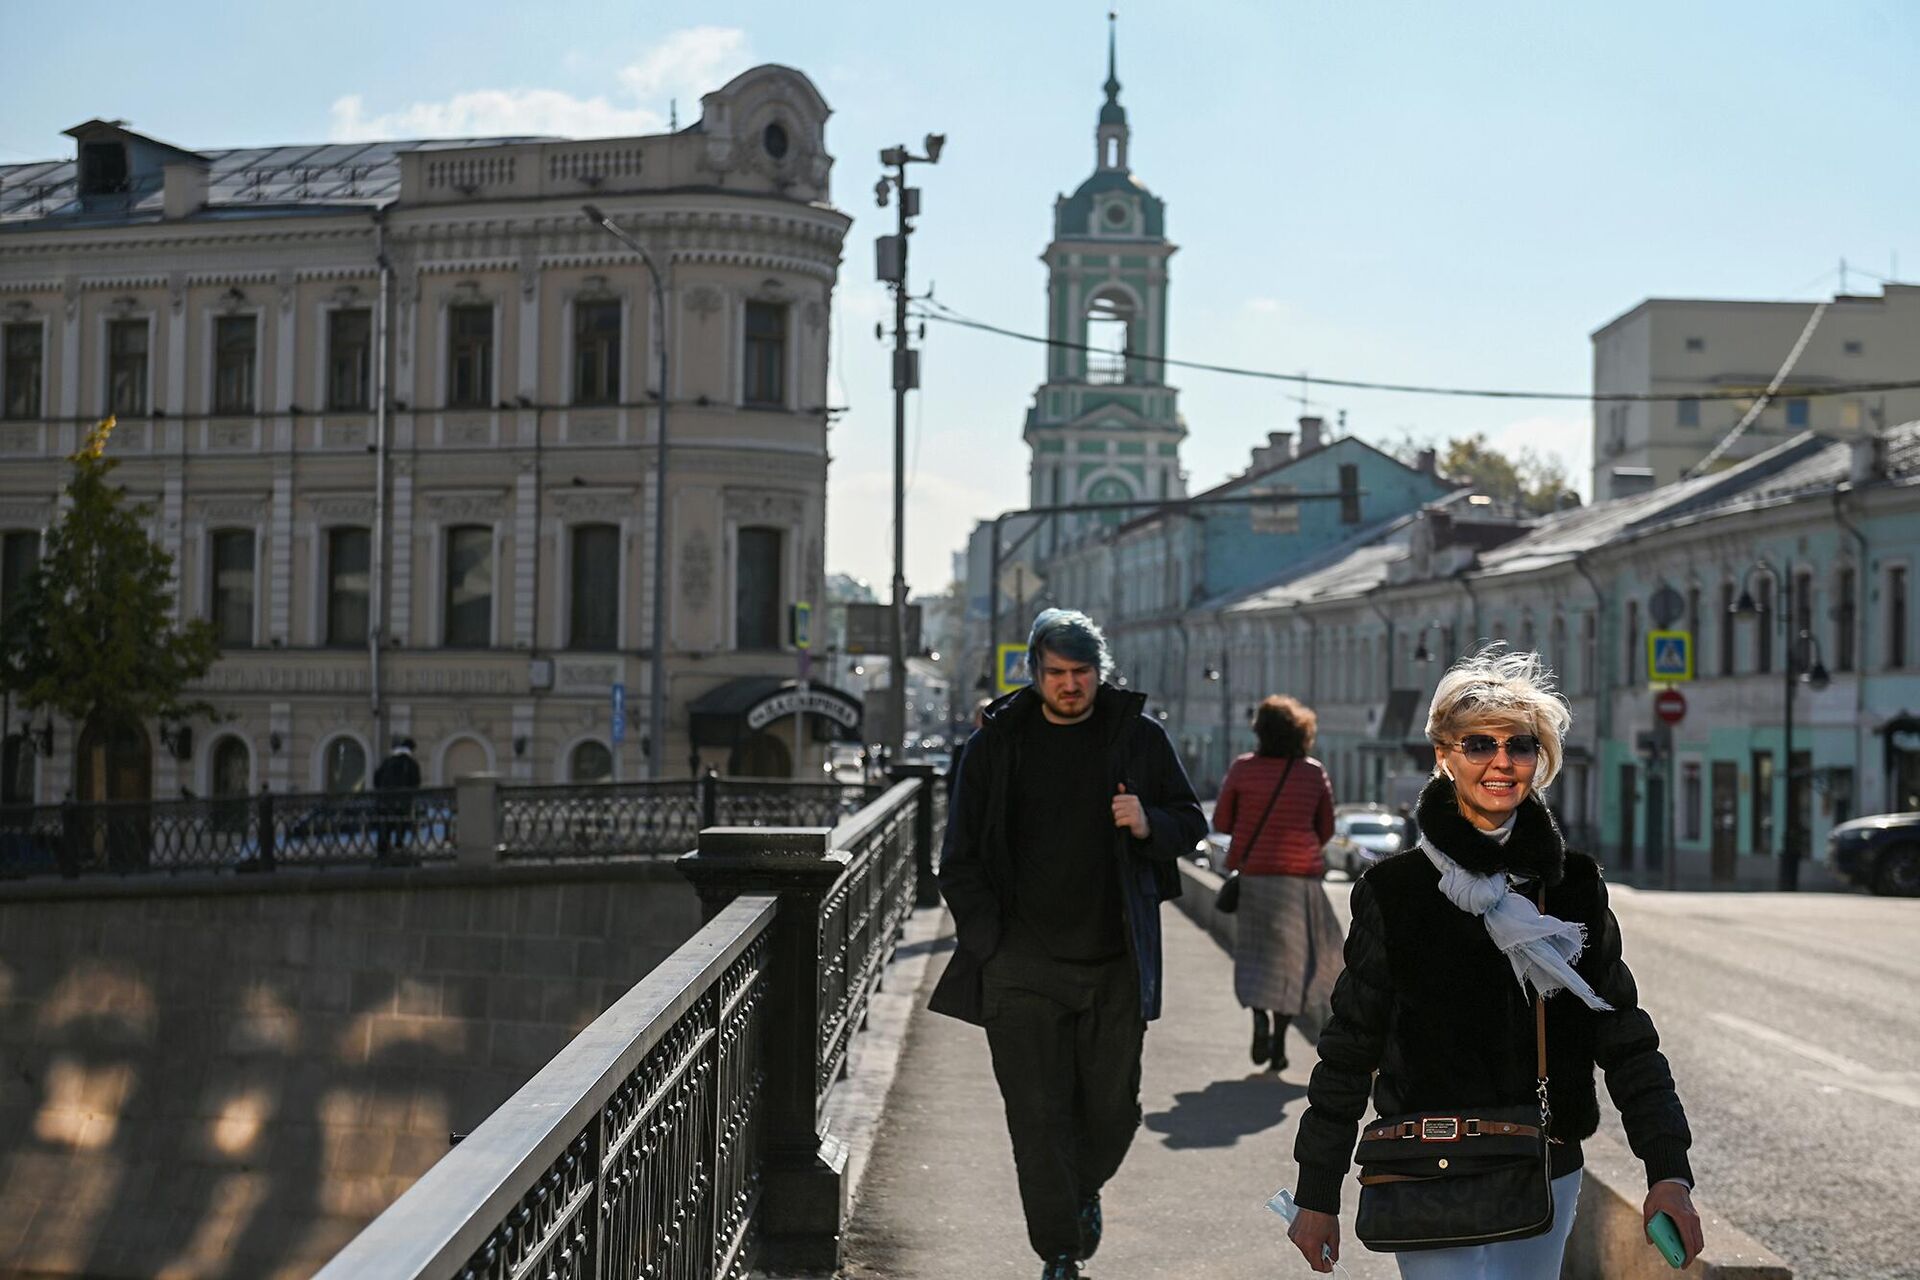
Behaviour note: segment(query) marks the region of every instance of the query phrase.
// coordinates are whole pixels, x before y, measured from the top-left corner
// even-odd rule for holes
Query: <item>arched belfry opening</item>
[[[1098,385],[1113,385],[1129,382],[1129,358],[1136,349],[1134,331],[1137,315],[1131,299],[1116,290],[1095,295],[1086,314],[1087,382]]]

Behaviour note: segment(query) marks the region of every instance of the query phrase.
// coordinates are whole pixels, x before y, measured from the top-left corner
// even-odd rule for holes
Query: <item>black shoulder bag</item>
[[[1555,1222],[1547,1139],[1551,1116],[1548,1095],[1544,1002],[1536,992],[1534,1002],[1538,1106],[1476,1108],[1447,1112],[1426,1111],[1380,1118],[1363,1130],[1356,1152],[1362,1186],[1354,1231],[1364,1246],[1379,1253],[1478,1246],[1541,1235]]]
[[[1236,869],[1228,874],[1218,891],[1214,905],[1217,911],[1230,914],[1237,910],[1240,893],[1240,872]],[[1289,757],[1279,781],[1247,845],[1249,858],[1279,794],[1283,791],[1295,761],[1296,757]]]

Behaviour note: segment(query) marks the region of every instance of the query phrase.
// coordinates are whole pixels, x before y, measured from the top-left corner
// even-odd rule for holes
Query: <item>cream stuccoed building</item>
[[[110,447],[132,496],[152,507],[151,536],[176,557],[179,614],[213,621],[223,651],[203,690],[230,718],[90,752],[76,751],[78,728],[55,720],[49,756],[11,710],[7,801],[362,786],[393,737],[412,736],[428,783],[486,770],[520,782],[646,776],[656,746],[666,777],[711,765],[739,775],[817,775],[830,735],[857,736],[858,704],[825,687],[796,699],[791,604],[821,599],[828,419],[826,387],[832,295],[849,218],[830,204],[825,102],[804,74],[762,65],[703,98],[699,122],[666,135],[574,141],[522,138],[189,151],[98,119],[73,128],[70,157],[0,169],[0,520],[6,592],[16,592],[56,514],[68,456],[97,418],[119,415]],[[669,437],[665,743],[647,742],[661,330],[651,280],[635,254],[582,213],[592,202],[663,267]],[[612,723],[613,686],[626,695],[621,732]]]

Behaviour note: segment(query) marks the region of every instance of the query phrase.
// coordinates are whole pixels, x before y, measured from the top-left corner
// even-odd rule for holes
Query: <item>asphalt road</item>
[[[1861,1280],[1868,1277],[1920,1277],[1920,1217],[1912,1194],[1920,1176],[1920,901],[1836,894],[1667,893],[1616,888],[1611,897],[1643,1001],[1661,1032],[1695,1135],[1693,1161],[1701,1198],[1794,1265],[1798,1280]],[[1607,1105],[1603,1128],[1624,1142],[1617,1116]]]
[[[1877,1280],[1920,1276],[1920,1214],[1913,1193],[1920,1171],[1920,901],[1845,894],[1665,893],[1612,886],[1609,893],[1642,1000],[1658,1027],[1695,1135],[1692,1158],[1700,1199],[1793,1265],[1796,1280]],[[1602,1130],[1624,1146],[1625,1134],[1602,1088]],[[1327,885],[1344,920],[1347,896],[1334,872]]]

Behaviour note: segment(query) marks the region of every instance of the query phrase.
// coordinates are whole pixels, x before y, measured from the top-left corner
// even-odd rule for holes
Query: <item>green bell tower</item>
[[[1030,502],[1037,505],[1185,497],[1178,447],[1187,432],[1177,408],[1177,391],[1165,382],[1168,264],[1176,248],[1165,235],[1165,205],[1129,169],[1130,132],[1117,78],[1114,34],[1110,17],[1108,75],[1096,130],[1096,168],[1073,194],[1056,199],[1053,237],[1042,258],[1048,269],[1048,333],[1059,344],[1049,347],[1047,377],[1027,414],[1024,437],[1030,449]],[[1049,550],[1095,520],[1117,524],[1127,513],[1056,519],[1041,539]]]

